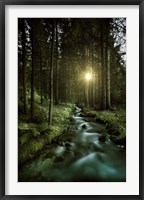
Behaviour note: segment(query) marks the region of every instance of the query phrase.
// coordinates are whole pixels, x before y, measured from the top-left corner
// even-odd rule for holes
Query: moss
[[[109,138],[115,143],[121,145],[126,145],[126,136],[118,136],[118,137],[113,135]]]
[[[45,137],[38,137],[40,138],[28,140],[26,143],[20,145],[19,148],[19,155],[18,153],[19,159],[19,164],[22,164],[28,160],[34,157],[34,156],[38,151],[42,149],[42,147],[46,144],[47,140],[46,142]]]
[[[42,140],[38,141],[40,140],[33,140],[31,143],[31,153],[35,153],[36,152],[42,148],[45,142]]]
[[[122,138],[125,134],[126,136],[126,120],[125,115],[123,115],[120,111],[118,115],[116,112],[107,111],[99,112],[101,111],[97,112],[96,118],[99,118],[106,123],[109,129],[109,133],[113,134],[114,133],[116,132],[116,129],[119,133],[119,137],[121,136]]]
[[[28,160],[34,158],[38,151],[39,151],[44,148],[46,144],[51,144],[52,141],[62,133],[65,127],[68,122],[74,107],[72,104],[64,105],[66,104],[62,105],[54,106],[53,111],[53,117],[52,124],[53,125],[49,126],[46,118],[42,117],[42,123],[32,123],[19,123],[18,133],[19,135],[19,166]],[[39,112],[38,114],[38,109],[43,110],[44,113],[43,116],[46,116],[47,111],[47,107],[40,105],[37,104],[37,108],[38,118],[40,114]]]
[[[125,144],[126,138],[126,113],[125,109],[119,108],[120,109],[116,109],[113,111],[108,110],[102,111],[98,111],[87,109],[83,109],[83,115],[86,116],[95,118],[96,121],[101,121],[99,122],[105,123],[110,135],[111,135],[111,139],[116,143],[121,143]]]
[[[33,162],[28,165],[26,166],[28,167],[22,168],[24,169],[20,171],[19,176],[19,181],[30,181],[34,182],[36,180],[37,182],[39,178],[43,177],[43,178],[48,176],[48,175],[52,169],[53,165],[53,162],[55,158],[53,157],[51,158],[46,158],[45,160],[41,159],[39,159]]]
[[[19,137],[19,145],[22,145],[26,143],[26,141],[27,143],[29,139],[29,135],[27,134],[23,134],[23,135]]]

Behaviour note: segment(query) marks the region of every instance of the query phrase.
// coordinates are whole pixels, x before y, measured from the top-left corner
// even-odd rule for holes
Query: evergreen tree
[[[51,59],[50,74],[50,97],[49,112],[49,118],[48,120],[50,126],[52,123],[52,114],[53,100],[53,74],[54,60],[54,47],[55,33],[55,23],[53,20],[52,27],[52,38],[51,53]]]

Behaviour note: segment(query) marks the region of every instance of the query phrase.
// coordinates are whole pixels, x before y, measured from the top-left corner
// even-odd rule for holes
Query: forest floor
[[[59,135],[61,135],[69,123],[73,112],[74,112],[74,104],[64,104],[54,105],[53,110],[53,115],[52,126],[48,125],[47,115],[48,111],[48,105],[44,104],[42,105],[36,102],[35,107],[35,116],[32,123],[30,122],[29,113],[26,115],[19,115],[18,134],[18,145],[19,150],[18,154],[19,166],[23,165],[26,162],[32,159],[37,156],[40,151],[47,145],[51,144]],[[126,113],[125,109],[118,108],[113,111],[107,110],[103,111],[90,109],[87,108],[83,108],[81,114],[82,117],[86,117],[90,120],[97,122],[101,122],[106,125],[111,140],[117,144],[126,146]]]
[[[64,131],[54,138],[54,135],[52,142],[44,145],[44,147],[39,151],[37,151],[36,156],[24,163],[19,168],[19,174],[18,178],[19,182],[88,182],[112,182],[126,182],[126,156],[125,145],[116,144],[109,139],[112,133],[112,128],[108,122],[108,120],[115,120],[116,114],[113,113],[113,119],[112,119],[112,113],[108,111],[94,111],[86,108],[82,109],[76,106],[74,110],[70,115],[69,119],[65,125]],[[57,118],[57,126],[60,126],[60,122],[61,120],[60,115],[56,113],[55,117]],[[59,112],[63,112],[64,106],[61,111],[62,106],[60,106]],[[41,142],[40,136],[38,142]],[[122,117],[122,111],[121,113],[121,119]],[[54,132],[51,133],[53,136]],[[109,132],[111,128],[111,133]],[[58,111],[56,106],[56,110]]]
[[[51,144],[54,138],[60,135],[64,130],[66,126],[69,122],[70,117],[72,114],[74,109],[74,105],[72,104],[63,104],[57,105],[53,107],[53,114],[52,125],[48,125],[47,115],[48,111],[48,105],[46,104],[42,105],[36,102],[35,107],[35,114],[34,118],[32,122],[30,122],[29,113],[26,115],[19,115],[18,132],[18,147],[19,149],[18,154],[19,166],[26,162],[26,161],[30,160],[35,157],[38,152],[44,148],[46,144]]]
[[[113,110],[114,111],[109,110],[105,110],[103,111],[99,110],[95,110],[88,108],[90,109],[84,108],[83,107],[82,112],[81,116],[90,117],[94,119],[92,120],[99,122],[97,121],[104,123],[106,126],[110,135],[110,139],[117,144],[122,145],[126,145],[126,110],[123,108],[118,108],[118,107]]]

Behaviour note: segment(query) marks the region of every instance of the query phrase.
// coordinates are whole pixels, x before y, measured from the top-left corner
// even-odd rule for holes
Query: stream
[[[85,117],[81,117],[81,109],[78,107],[76,107],[75,111],[70,121],[70,124],[66,127],[64,131],[51,145],[47,145],[45,149],[40,156],[28,163],[23,166],[19,171],[19,181],[26,182],[28,181],[33,182],[126,182],[126,150],[113,143],[109,138],[108,132],[104,124],[92,121],[92,118]]]

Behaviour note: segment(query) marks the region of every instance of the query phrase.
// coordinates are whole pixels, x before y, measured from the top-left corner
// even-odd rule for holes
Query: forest
[[[126,181],[126,18],[19,18],[18,21],[18,168],[19,170],[18,181],[44,182],[55,181],[94,181],[98,182],[113,181]]]

